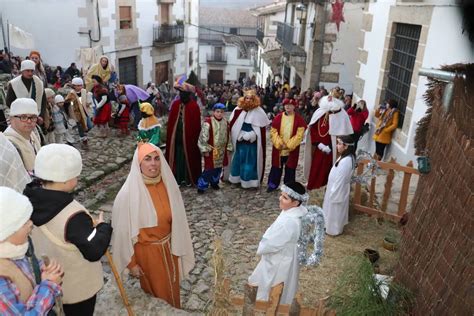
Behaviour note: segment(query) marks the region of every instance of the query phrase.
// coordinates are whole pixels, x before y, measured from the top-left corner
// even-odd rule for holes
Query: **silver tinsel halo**
[[[304,205],[309,199],[309,197],[308,193],[306,193],[302,195],[296,192],[287,186],[283,184],[280,189],[283,192],[287,194],[288,194],[288,196],[295,200],[301,201]]]
[[[373,158],[373,156],[369,153],[365,151],[359,149],[356,160],[356,164],[360,163],[363,160],[369,160],[369,162],[361,175],[356,175],[352,176],[351,183],[357,183],[361,184],[368,185],[371,180],[376,177],[380,168],[377,163],[377,160]]]
[[[319,264],[323,253],[323,244],[325,236],[325,226],[324,217],[321,207],[314,205],[307,206],[308,212],[305,216],[302,217],[301,224],[301,231],[297,246],[299,264],[305,266],[315,266]]]

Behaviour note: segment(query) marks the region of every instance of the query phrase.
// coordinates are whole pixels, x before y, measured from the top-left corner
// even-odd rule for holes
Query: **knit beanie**
[[[48,98],[54,96],[55,94],[54,90],[53,90],[50,88],[46,88],[44,89],[46,97]]]
[[[56,95],[54,100],[55,102],[55,104],[62,103],[60,102],[65,102],[64,97],[61,95]]]
[[[29,98],[18,98],[11,103],[10,112],[9,116],[14,116],[27,114],[34,115],[39,115],[37,103],[33,100]]]
[[[82,160],[80,152],[73,147],[65,144],[51,144],[41,147],[36,157],[34,170],[35,176],[43,180],[58,182],[65,182],[79,176],[82,170]]]
[[[0,187],[0,242],[6,239],[17,231],[29,220],[33,210],[32,205],[27,197],[8,187]]]
[[[36,64],[31,60],[25,60],[21,62],[21,66],[20,71],[23,72],[25,70],[33,70],[34,72]]]
[[[82,78],[78,77],[74,77],[76,78],[73,78],[71,82],[73,86],[74,85],[84,85]]]

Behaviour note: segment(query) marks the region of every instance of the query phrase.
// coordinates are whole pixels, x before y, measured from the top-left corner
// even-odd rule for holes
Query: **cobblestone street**
[[[279,214],[278,203],[279,192],[266,193],[265,186],[258,190],[245,190],[237,186],[222,182],[220,191],[211,190],[199,196],[194,188],[183,188],[182,192],[192,236],[196,260],[196,265],[189,277],[181,282],[182,306],[187,312],[174,309],[162,301],[144,294],[136,280],[130,279],[124,281],[125,287],[133,308],[138,315],[166,315],[203,314],[210,305],[214,280],[211,258],[213,251],[213,241],[217,236],[222,240],[226,265],[226,274],[231,280],[233,294],[242,296],[244,284],[258,262],[258,258],[255,253],[261,237],[266,229]],[[133,135],[127,138],[117,138],[113,136],[106,139],[95,138],[92,131],[89,151],[82,151],[84,167],[77,193],[78,199],[95,214],[99,210],[104,211],[106,220],[110,220],[113,201],[116,194],[127,177],[135,143]],[[333,267],[324,260],[341,260],[368,247],[378,247],[381,239],[375,240],[374,235],[382,235],[386,229],[393,229],[388,223],[380,224],[365,216],[356,216],[347,227],[347,234],[337,238],[328,238],[322,263],[319,267],[302,269],[300,286],[304,303],[310,305],[314,304],[328,293],[335,285],[336,274]],[[96,310],[96,315],[127,315],[123,305],[105,257],[103,257],[107,283],[99,295]],[[311,193],[311,203],[321,204],[323,192],[316,190]],[[382,257],[392,258],[393,254],[380,250]],[[269,156],[271,147],[267,145],[267,174],[269,167]],[[354,239],[363,239],[362,244],[354,246]],[[302,170],[297,171],[297,180],[302,180]]]

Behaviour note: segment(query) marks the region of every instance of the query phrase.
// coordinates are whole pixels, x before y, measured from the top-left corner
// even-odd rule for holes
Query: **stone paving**
[[[242,294],[244,284],[258,262],[258,258],[255,253],[263,233],[279,214],[278,203],[279,192],[266,193],[265,188],[244,190],[238,186],[223,182],[219,191],[210,190],[199,196],[194,188],[182,188],[196,259],[196,264],[189,277],[181,282],[181,303],[183,310],[174,309],[161,300],[149,296],[142,292],[137,281],[133,279],[124,280],[126,290],[136,315],[171,315],[204,314],[211,303],[214,280],[211,259],[213,251],[213,241],[217,236],[222,240],[226,266],[225,275],[231,279],[232,294]],[[84,162],[84,169],[76,197],[94,213],[100,210],[105,211],[105,220],[110,220],[113,201],[116,194],[127,177],[135,143],[134,137],[97,139],[92,132],[89,151],[82,151]],[[98,296],[96,315],[127,315],[108,265],[104,256],[103,260],[106,284]],[[323,194],[323,190],[311,192],[313,201],[321,201]],[[267,145],[267,173],[269,168],[269,156],[271,147]],[[297,171],[297,180],[302,180],[302,170]]]

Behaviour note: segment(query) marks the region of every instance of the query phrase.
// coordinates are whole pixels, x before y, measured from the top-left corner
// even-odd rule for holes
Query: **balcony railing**
[[[153,33],[153,40],[154,46],[162,46],[171,44],[180,43],[184,41],[184,25],[162,25],[158,26],[154,26]]]
[[[257,29],[257,39],[261,44],[265,44],[263,43],[264,35],[264,30],[260,29]]]
[[[211,54],[207,54],[207,62],[209,63],[213,63],[226,64],[227,62],[227,55],[223,53],[217,54],[213,53]]]
[[[285,51],[291,55],[300,56],[304,57],[306,54],[303,47],[296,44],[297,30],[293,26],[286,23],[279,22],[277,26],[277,35],[276,39],[281,45]]]

